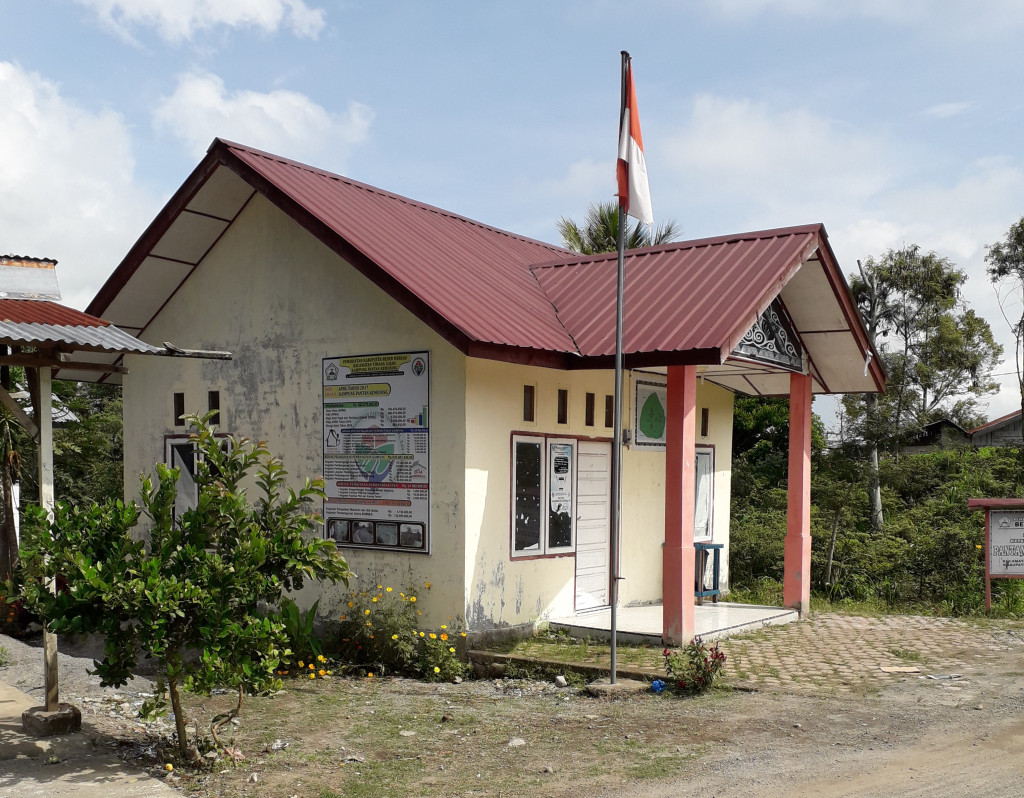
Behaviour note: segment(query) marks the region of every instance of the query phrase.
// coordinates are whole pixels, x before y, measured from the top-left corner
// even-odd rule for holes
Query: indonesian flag
[[[627,214],[648,225],[653,224],[653,214],[639,119],[635,89],[630,60],[626,67],[626,97],[620,127],[617,168],[618,189],[617,194],[620,202]]]

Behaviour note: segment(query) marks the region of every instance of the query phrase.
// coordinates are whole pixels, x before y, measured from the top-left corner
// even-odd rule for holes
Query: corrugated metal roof
[[[0,343],[22,346],[57,345],[62,349],[107,352],[155,353],[163,352],[165,348],[151,346],[102,319],[47,301],[16,300],[0,299]]]
[[[574,342],[560,322],[553,307],[529,270],[531,264],[570,254],[563,249],[495,228],[434,207],[283,158],[233,144],[225,145],[233,154],[314,216],[473,341],[574,353]]]
[[[821,225],[813,225],[685,242],[632,251],[626,257],[626,279],[623,341],[625,353],[677,352],[691,350],[720,350],[722,360],[731,352],[734,337],[746,331],[770,300],[781,290],[787,276],[794,272],[817,246]],[[572,334],[582,356],[614,355],[617,258],[615,253],[533,268],[539,283],[558,311],[559,318]]]
[[[246,186],[261,194],[455,346],[468,355],[563,368],[605,368],[614,350],[616,259],[614,254],[586,257],[288,159],[217,139],[204,159],[156,217],[87,309],[141,334],[203,259],[253,196]],[[667,244],[628,253],[625,345],[633,366],[723,362],[775,296],[793,300],[789,311],[822,391],[880,390],[884,377],[821,224]],[[201,238],[180,235],[183,223],[215,206],[222,226]],[[733,389],[777,392],[786,381],[758,365],[762,376],[728,383]],[[176,274],[151,264],[186,263]],[[736,375],[749,368],[731,359]],[[871,377],[859,376],[867,359]]]

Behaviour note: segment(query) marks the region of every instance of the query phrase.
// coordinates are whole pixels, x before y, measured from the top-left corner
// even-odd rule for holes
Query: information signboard
[[[325,535],[342,546],[423,552],[429,552],[430,491],[429,434],[429,352],[409,352],[324,358],[323,363],[323,468],[327,495],[324,506]]]
[[[990,577],[1024,577],[1024,511],[1016,510],[1001,510],[991,509],[988,514],[989,521],[988,532],[988,556]]]

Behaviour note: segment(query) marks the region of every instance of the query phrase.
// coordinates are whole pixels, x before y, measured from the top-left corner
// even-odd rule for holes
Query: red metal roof
[[[50,301],[0,299],[0,321],[15,324],[37,324],[88,327],[104,327],[110,325],[107,321]]]
[[[456,347],[471,356],[562,368],[606,368],[614,350],[616,255],[582,257],[561,248],[514,234],[350,179],[251,148],[216,139],[203,160],[150,225],[87,309],[141,335],[238,216],[255,193],[261,194]],[[627,365],[721,364],[784,286],[802,318],[791,315],[822,391],[880,390],[885,378],[820,224],[669,244],[627,253],[626,338]],[[732,388],[776,391],[785,389],[747,381]],[[859,378],[867,360],[871,377]],[[176,277],[162,264],[175,264]]]
[[[416,201],[312,167],[232,143],[224,143],[229,151],[272,185],[399,283],[412,296],[430,307],[471,340],[502,345],[566,352],[576,351],[571,338],[560,322],[552,305],[529,270],[530,265],[568,254],[566,250],[498,229]]]
[[[691,241],[631,251],[626,260],[624,331],[624,353],[705,351],[724,360],[735,344],[734,338],[744,333],[796,269],[818,246],[821,224]],[[534,272],[583,356],[614,355],[617,255],[609,254],[535,268]]]

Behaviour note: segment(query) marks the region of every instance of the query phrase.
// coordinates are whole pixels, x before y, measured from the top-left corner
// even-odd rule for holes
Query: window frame
[[[715,475],[715,447],[711,445],[695,445],[694,468],[695,480],[694,493],[694,542],[713,542],[714,538]],[[698,537],[696,524],[698,508],[699,487],[696,481],[699,476],[697,461],[702,456],[706,456],[709,462],[708,477],[707,520],[707,535]]]
[[[516,560],[575,556],[577,533],[577,509],[579,438],[570,436],[518,433],[513,433],[510,442],[510,557]],[[517,478],[517,448],[519,444],[537,445],[540,450],[539,484],[540,500],[539,510],[538,543],[529,548],[517,548],[517,493],[519,485]],[[550,543],[552,447],[568,444],[573,449],[570,467],[571,494],[569,511],[570,523],[570,542],[566,545],[553,547]]]
[[[173,511],[173,518],[179,519],[181,514],[195,508],[198,504],[198,493],[199,487],[194,480],[197,472],[197,457],[200,453],[196,450],[195,441],[191,434],[181,433],[172,433],[164,436],[164,448],[163,461],[166,466],[174,468],[178,467],[171,458],[176,447],[190,446],[192,450],[192,466],[190,470],[186,470],[183,462],[177,485],[177,491]],[[231,436],[227,433],[215,433],[214,438],[220,442],[222,448],[231,446]],[[187,473],[191,482],[189,495],[182,497],[182,475]]]

